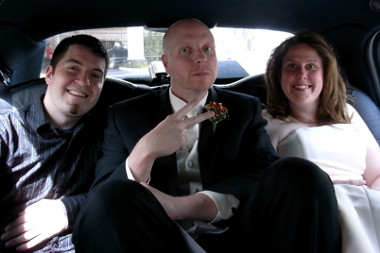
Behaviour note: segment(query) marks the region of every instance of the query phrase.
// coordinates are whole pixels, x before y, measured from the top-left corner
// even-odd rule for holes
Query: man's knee
[[[278,173],[283,175],[281,176],[289,176],[290,178],[307,180],[311,180],[316,181],[314,180],[330,181],[329,176],[318,166],[314,163],[305,159],[294,157],[288,157],[286,158],[282,158],[276,161],[270,166],[269,171],[272,173]]]
[[[92,230],[98,225],[108,223],[112,224],[118,222],[119,218],[123,216],[125,207],[127,205],[126,202],[131,201],[136,198],[140,198],[140,193],[147,190],[141,185],[133,181],[119,180],[113,180],[115,181],[110,181],[101,186],[89,196],[85,204],[82,208],[77,218],[76,225],[76,230],[87,231],[87,232]]]
[[[296,190],[304,191],[312,193],[320,192],[322,194],[327,194],[329,195],[334,193],[333,186],[330,178],[328,174],[324,172],[321,168],[312,162],[305,159],[293,157],[289,157],[280,159],[275,162],[268,168],[268,172],[267,176],[273,180],[278,184],[286,185]]]
[[[105,208],[109,210],[111,208],[116,205],[117,206],[121,202],[125,203],[125,201],[132,201],[136,198],[142,194],[146,194],[147,189],[146,189],[140,184],[134,181],[128,180],[112,180],[99,187],[98,189],[89,196],[86,206],[91,206],[90,209],[94,210],[101,210]]]

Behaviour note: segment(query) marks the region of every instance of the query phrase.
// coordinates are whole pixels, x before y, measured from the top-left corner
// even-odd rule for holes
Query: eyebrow
[[[293,62],[297,62],[297,61],[291,58],[284,58],[283,62],[287,62],[288,61]],[[321,62],[317,59],[313,59],[315,58],[308,60],[306,61],[310,63],[311,62],[317,62],[315,63]]]
[[[73,59],[69,59],[65,62],[67,63],[71,63],[69,62],[74,63],[75,63],[79,65],[83,66],[83,63],[77,60]],[[101,73],[103,75],[104,75],[104,71],[102,69],[98,68],[95,68],[91,70]]]

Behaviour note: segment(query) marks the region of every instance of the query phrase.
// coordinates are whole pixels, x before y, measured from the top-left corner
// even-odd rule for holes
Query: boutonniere
[[[213,132],[215,132],[216,127],[218,123],[228,118],[228,111],[227,107],[218,102],[210,102],[204,106],[207,111],[213,111],[215,114],[212,118],[208,119],[212,122],[213,128]]]

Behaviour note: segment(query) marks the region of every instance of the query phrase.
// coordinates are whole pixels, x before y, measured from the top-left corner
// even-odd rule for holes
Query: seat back
[[[159,89],[163,89],[168,85],[161,85],[152,87],[147,85],[137,84],[118,79],[106,78],[102,93],[98,102],[92,111],[99,114],[99,117],[103,117],[109,105],[130,98],[145,94]],[[19,108],[30,103],[34,100],[39,98],[46,90],[46,85],[44,79],[39,79],[34,81],[11,86],[6,86],[0,95],[2,99],[0,108],[4,108],[8,105]],[[368,126],[374,136],[380,145],[380,110],[369,96],[358,88],[352,87],[347,91],[355,99],[351,103],[361,116]],[[260,75],[250,76],[228,84],[215,84],[214,87],[218,89],[226,89],[251,95],[258,97],[263,104],[265,104],[266,98],[266,88],[263,74]]]
[[[360,89],[353,87],[349,88],[349,94],[353,97],[353,101],[349,102],[358,112],[365,122],[371,131],[380,146],[380,109],[370,97]]]
[[[146,85],[134,84],[130,82],[107,77],[105,81],[101,95],[97,104],[93,110],[105,110],[110,105],[119,101],[147,93],[162,87],[150,87]],[[40,98],[42,94],[46,91],[47,85],[43,77],[32,81],[11,86],[6,86],[2,85],[2,91],[0,95],[1,100],[7,104],[16,108],[20,108]]]
[[[222,89],[226,89],[251,95],[252,95],[259,98],[262,103],[265,103],[266,99],[266,88],[263,74],[258,75],[250,76],[249,76],[228,84],[215,84],[214,87]]]

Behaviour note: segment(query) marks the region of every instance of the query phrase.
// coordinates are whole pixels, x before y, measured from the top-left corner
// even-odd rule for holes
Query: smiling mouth
[[[85,98],[88,97],[85,93],[80,92],[71,90],[68,90],[67,92],[72,95],[79,97]]]
[[[294,88],[299,89],[308,89],[312,87],[309,85],[293,85]]]

